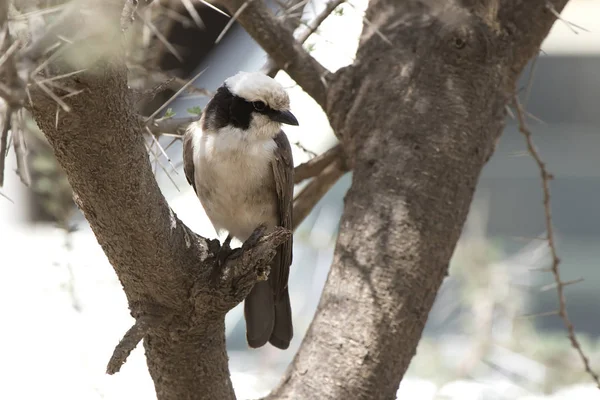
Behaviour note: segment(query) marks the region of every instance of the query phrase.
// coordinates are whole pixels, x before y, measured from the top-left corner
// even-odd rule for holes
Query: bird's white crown
[[[231,77],[226,80],[225,84],[231,93],[244,99],[251,102],[262,101],[274,110],[288,110],[290,106],[290,102],[289,97],[283,86],[278,82],[272,78],[260,72],[246,72],[242,71]]]

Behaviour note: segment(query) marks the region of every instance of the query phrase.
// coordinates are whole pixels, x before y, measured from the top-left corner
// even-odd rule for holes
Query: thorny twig
[[[0,191],[0,197],[2,197],[6,199],[12,203],[14,204],[14,201],[9,197],[5,194]]]
[[[315,206],[331,188],[347,171],[345,163],[341,157],[336,157],[330,164],[326,165],[322,171],[314,179],[310,181],[294,199],[293,204],[293,231],[297,228],[310,213]]]
[[[306,25],[308,28],[298,35],[297,40],[302,45],[318,28],[325,20],[339,5],[343,3],[348,0],[330,0],[327,4],[324,10],[319,14],[311,21]],[[262,70],[267,76],[274,77],[278,73],[280,69],[270,57],[262,68]]]
[[[299,149],[310,157],[312,158],[317,157],[317,153],[316,153],[313,151],[308,149],[298,141],[294,143],[295,146],[299,148]]]
[[[155,117],[172,102],[196,80],[200,75],[206,71],[206,67],[189,80],[172,96],[148,117],[143,121],[146,132],[152,137],[153,141],[152,146],[147,146],[148,154],[152,153],[155,161],[162,169],[179,192],[180,190],[167,170],[160,161],[159,155],[152,151],[152,147],[155,143],[161,152],[165,157],[173,169],[176,174],[177,172],[171,161],[167,155],[165,150],[155,136],[167,130],[171,133],[175,133],[184,123],[190,123],[198,119],[199,117],[194,116],[187,118],[180,118],[176,119],[174,124],[169,124],[169,121],[173,118],[168,118],[156,119]]]
[[[579,33],[575,28],[581,29],[582,31],[589,32],[589,30],[581,26],[566,20],[562,18],[560,14],[553,5],[549,2],[546,3],[546,8],[559,20],[565,23],[566,26],[575,34],[579,34]]]
[[[205,29],[205,25],[200,16],[198,13],[190,0],[181,0],[181,2],[190,16],[194,21],[197,27],[204,29]]]
[[[12,113],[12,109],[9,105],[6,110],[5,115],[4,121],[2,121],[2,130],[0,134],[0,187],[3,187],[4,183],[4,177],[5,163],[7,154],[8,134],[10,129]]]
[[[156,110],[146,119],[146,123],[148,123],[154,119],[157,115],[173,101],[185,90],[202,74],[207,70],[207,67],[198,73],[192,78],[184,85],[174,94],[161,106]]]
[[[559,305],[558,314],[562,320],[567,331],[572,347],[576,350],[584,365],[585,370],[592,378],[600,390],[600,377],[592,369],[588,358],[584,352],[576,336],[574,327],[569,318],[566,308],[566,298],[564,292],[564,287],[570,283],[562,280],[559,267],[560,263],[560,259],[557,254],[556,246],[552,222],[550,199],[549,181],[554,178],[548,171],[533,143],[532,134],[527,125],[525,119],[525,114],[517,96],[516,95],[513,99],[520,132],[524,135],[529,152],[539,168],[542,180],[543,200],[547,233],[547,239],[552,258],[551,272],[552,272],[555,282]]]
[[[307,25],[307,29],[300,34],[297,39],[299,43],[304,43],[318,28],[333,11],[339,6],[348,0],[330,0],[326,5],[324,10],[319,14],[311,21]]]
[[[152,32],[174,57],[179,61],[183,63],[183,58],[177,50],[167,39],[154,24],[153,22],[143,16],[140,12],[136,10],[135,13]]]
[[[296,184],[297,184],[307,179],[317,176],[326,168],[335,161],[342,158],[342,149],[339,144],[306,162],[296,167],[294,173],[294,179]]]
[[[218,44],[220,41],[229,30],[233,24],[241,14],[248,6],[253,0],[246,0],[242,5],[234,14],[220,33],[216,39],[214,43]]]

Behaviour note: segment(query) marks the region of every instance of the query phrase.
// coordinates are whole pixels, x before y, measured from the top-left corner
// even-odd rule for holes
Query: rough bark
[[[238,20],[286,71],[325,108],[344,151],[346,164],[354,170],[352,186],[347,194],[334,261],[315,317],[294,362],[270,399],[391,399],[410,363],[467,214],[478,177],[502,129],[506,101],[523,66],[535,54],[555,19],[545,5],[551,3],[559,12],[567,0],[466,0],[463,7],[446,5],[445,1],[371,0],[366,16],[375,28],[365,25],[355,63],[324,80],[325,70],[291,40],[261,2],[251,2]],[[80,206],[123,285],[134,316],[161,314],[163,323],[151,330],[145,340],[148,365],[160,399],[234,399],[228,373],[223,321],[225,313],[244,297],[286,232],[261,239],[258,245],[233,262],[212,281],[212,255],[218,246],[190,232],[171,211],[156,185],[142,141],[141,128],[127,89],[125,63],[118,56],[97,64],[68,83],[84,93],[67,99],[72,111],[56,117],[56,102],[34,89],[32,111],[68,176]],[[223,0],[232,12],[245,1]]]
[[[371,28],[365,27],[355,63],[329,79],[326,110],[333,128],[340,138],[354,172],[352,185],[347,195],[333,263],[316,315],[297,355],[280,386],[270,395],[268,399],[394,399],[399,384],[414,354],[436,294],[442,282],[466,217],[480,172],[503,128],[506,102],[525,63],[535,55],[553,20],[545,10],[543,1],[503,2],[499,20],[490,19],[489,10],[479,4],[470,9],[455,9],[432,2],[398,2],[394,0],[371,0],[366,16],[393,45],[388,44]],[[565,2],[554,4],[560,11]]]

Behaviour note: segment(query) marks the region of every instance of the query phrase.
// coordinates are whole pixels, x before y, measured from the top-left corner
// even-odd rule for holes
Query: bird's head
[[[298,125],[298,121],[290,111],[290,101],[287,93],[281,84],[266,75],[259,72],[240,72],[226,80],[205,108],[203,129],[216,132],[223,128],[238,128],[249,139],[264,139],[271,138],[277,135],[281,128],[281,124]]]

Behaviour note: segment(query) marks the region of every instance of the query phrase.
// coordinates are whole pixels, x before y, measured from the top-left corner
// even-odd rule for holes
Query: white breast
[[[199,198],[209,218],[217,231],[224,229],[240,240],[244,240],[262,223],[272,226],[276,225],[276,197],[271,164],[277,144],[272,139],[262,140],[248,140],[243,131],[235,128],[225,128],[216,133],[202,133],[199,128],[193,135],[195,182]]]

